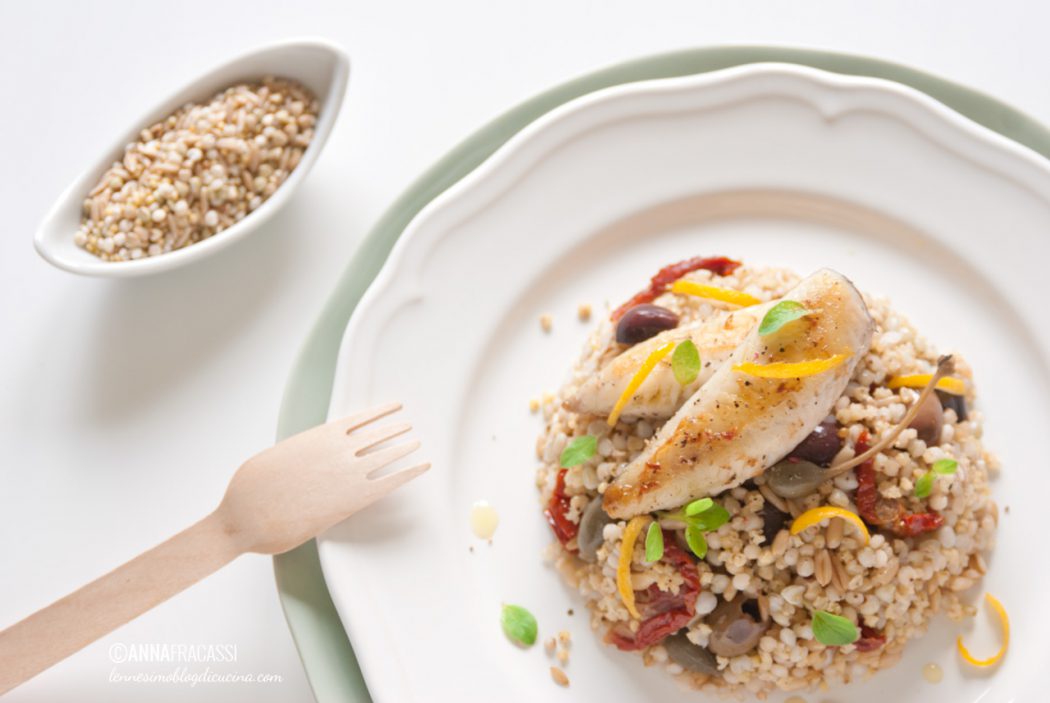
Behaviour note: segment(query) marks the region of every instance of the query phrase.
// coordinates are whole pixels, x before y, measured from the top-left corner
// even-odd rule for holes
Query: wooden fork
[[[276,554],[293,549],[429,469],[428,462],[379,477],[370,477],[380,469],[418,449],[419,441],[404,442],[381,448],[375,447],[412,429],[407,423],[373,428],[370,424],[401,409],[397,402],[313,428],[285,440],[247,460],[234,475],[218,508],[199,522],[80,589],[0,632],[0,695],[18,685],[207,576],[245,552]]]

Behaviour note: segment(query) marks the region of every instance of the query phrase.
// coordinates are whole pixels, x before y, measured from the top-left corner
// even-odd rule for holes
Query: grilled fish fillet
[[[656,366],[624,408],[621,417],[628,419],[640,418],[662,420],[671,417],[685,401],[720,368],[751,329],[757,326],[772,302],[732,311],[721,311],[707,318],[663,332],[626,350],[608,363],[596,374],[584,382],[566,405],[572,411],[604,416],[609,414],[639,368],[653,351],[668,342],[678,343],[690,338],[697,347],[701,361],[701,368],[696,380],[684,386],[677,381],[673,373],[669,356]]]
[[[602,500],[605,511],[614,518],[623,519],[661,509],[670,509],[704,496],[713,496],[756,476],[785,456],[826,417],[872,342],[873,322],[860,294],[843,275],[824,268],[802,281],[782,299],[799,302],[813,313],[761,338],[756,325],[725,362],[660,430],[644,450],[607,489]],[[765,379],[732,369],[738,363],[800,362],[829,357],[841,353],[849,354],[848,360],[822,373],[801,378]]]

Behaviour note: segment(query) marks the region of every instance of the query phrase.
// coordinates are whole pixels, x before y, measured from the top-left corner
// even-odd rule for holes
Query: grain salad
[[[840,274],[825,270],[803,279],[792,271],[716,258],[689,260],[664,268],[643,291],[597,324],[565,385],[541,406],[545,426],[538,440],[536,483],[546,518],[555,535],[546,557],[587,602],[597,636],[696,689],[726,694],[758,696],[845,684],[897,663],[908,641],[922,635],[936,613],[957,620],[974,615],[973,592],[985,573],[999,518],[988,481],[999,465],[982,444],[982,423],[970,367],[959,353],[945,356],[884,299],[860,293]]]
[[[235,224],[270,197],[298,165],[313,136],[319,108],[318,100],[304,87],[288,80],[268,77],[259,82],[233,85],[202,104],[188,104],[163,120],[142,130],[137,140],[126,146],[123,157],[107,170],[83,202],[82,224],[73,239],[78,246],[106,261],[129,261],[162,254],[202,241]]]

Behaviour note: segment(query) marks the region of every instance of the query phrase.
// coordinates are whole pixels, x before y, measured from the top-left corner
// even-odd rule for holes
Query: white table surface
[[[992,4],[973,0],[947,2],[816,0],[653,1],[613,0],[290,2],[32,2],[0,4],[0,134],[4,135],[0,196],[6,218],[0,243],[0,511],[0,625],[10,624],[187,525],[214,507],[230,474],[243,458],[272,441],[281,394],[295,354],[348,257],[374,220],[417,174],[472,130],[509,106],[561,80],[626,58],[675,48],[714,43],[780,43],[835,49],[895,59],[984,90],[1050,122],[1048,5],[1017,0]],[[300,35],[320,35],[344,44],[353,60],[349,97],[324,154],[291,203],[255,236],[203,263],[151,279],[117,281],[80,278],[51,268],[35,254],[30,241],[39,219],[68,182],[137,115],[180,84],[228,57],[265,41]],[[248,556],[11,693],[10,701],[306,701],[311,694],[280,610],[269,557]],[[281,683],[178,684],[110,682],[111,673],[170,672],[178,663],[113,664],[122,644],[237,645],[237,662],[211,664],[212,671],[278,675]],[[188,663],[188,672],[203,672],[206,665]]]

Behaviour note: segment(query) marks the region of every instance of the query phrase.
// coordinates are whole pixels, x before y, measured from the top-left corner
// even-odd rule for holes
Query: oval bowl
[[[85,170],[62,194],[38,227],[34,240],[35,249],[48,262],[61,269],[83,275],[106,277],[135,277],[173,269],[211,255],[247,235],[268,219],[282,206],[311,169],[332,130],[345,94],[349,75],[349,59],[342,48],[327,41],[315,39],[294,39],[260,47],[233,59],[190,82],[137,119],[92,166]],[[123,262],[104,261],[76,245],[74,235],[81,222],[83,199],[106,170],[122,156],[125,146],[135,140],[140,130],[166,117],[187,103],[206,100],[234,83],[260,79],[268,74],[297,81],[312,91],[320,103],[314,136],[299,163],[272,196],[234,225],[202,241],[161,255]]]

